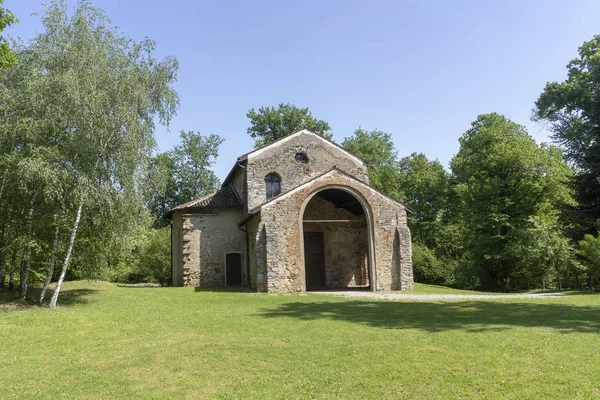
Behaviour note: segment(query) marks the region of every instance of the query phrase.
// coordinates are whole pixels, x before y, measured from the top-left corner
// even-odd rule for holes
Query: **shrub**
[[[438,258],[434,252],[423,244],[418,243],[414,243],[412,256],[414,276],[416,282],[422,283],[448,285],[453,282],[453,277],[454,263],[442,258]]]
[[[589,278],[588,280],[592,287],[598,287],[600,283],[600,236],[596,237],[587,233],[579,243],[578,255],[583,259],[584,265],[588,268]]]
[[[137,262],[138,266],[137,271],[134,271],[138,279],[148,282],[160,283],[162,285],[166,285],[170,283],[171,277],[171,250],[170,227],[162,227],[164,228],[150,230],[148,234],[147,239],[141,247]]]

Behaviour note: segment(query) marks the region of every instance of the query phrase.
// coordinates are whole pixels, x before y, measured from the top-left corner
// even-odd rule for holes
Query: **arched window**
[[[265,177],[266,191],[266,199],[269,200],[277,196],[281,193],[280,177],[272,172]]]
[[[300,153],[302,152],[295,154],[295,158],[296,162],[301,163],[308,163],[308,159],[305,153]]]

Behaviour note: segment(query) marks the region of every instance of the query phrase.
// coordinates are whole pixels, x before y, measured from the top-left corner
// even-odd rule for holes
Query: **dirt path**
[[[391,300],[429,301],[446,300],[486,300],[509,299],[522,299],[539,298],[560,297],[564,295],[563,293],[546,293],[524,294],[489,294],[473,295],[451,294],[418,294],[402,293],[394,294],[386,293],[350,291],[326,291],[324,292],[313,292],[316,294],[323,294],[350,297],[359,298],[365,298]]]

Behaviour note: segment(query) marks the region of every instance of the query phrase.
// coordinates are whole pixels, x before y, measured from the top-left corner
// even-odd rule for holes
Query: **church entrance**
[[[350,192],[342,189],[333,188],[321,190],[313,196],[306,205],[302,218],[304,249],[304,267],[306,290],[345,289],[369,289],[371,285],[368,250],[369,233],[366,214],[360,201]]]

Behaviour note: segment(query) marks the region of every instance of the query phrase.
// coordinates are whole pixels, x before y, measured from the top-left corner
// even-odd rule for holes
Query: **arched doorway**
[[[306,290],[348,289],[357,290],[366,290],[374,288],[374,270],[372,240],[372,215],[365,199],[353,189],[341,185],[321,188],[308,197],[301,210],[302,232],[305,286]]]

